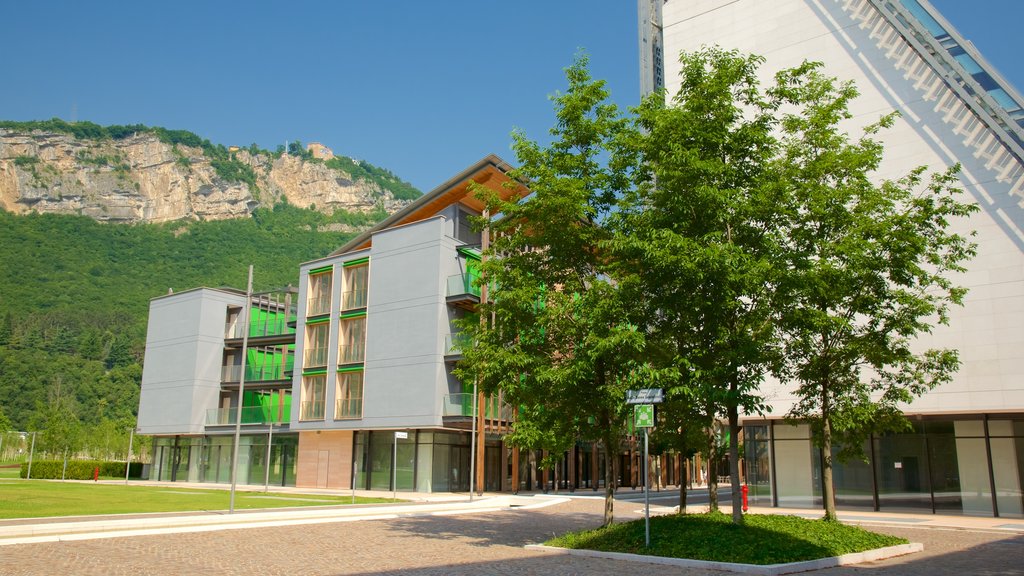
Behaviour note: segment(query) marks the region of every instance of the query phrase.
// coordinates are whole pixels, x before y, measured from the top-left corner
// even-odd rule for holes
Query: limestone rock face
[[[209,220],[248,217],[256,207],[273,205],[283,199],[296,206],[309,207],[328,213],[341,209],[363,213],[380,207],[391,213],[409,202],[398,200],[376,183],[353,179],[347,172],[292,156],[253,155],[245,149],[234,153],[236,159],[252,168],[256,175],[256,186],[250,187],[247,183],[228,181],[220,177],[202,149],[164,143],[151,133],[141,133],[119,140],[80,140],[68,134],[34,131],[26,133],[0,129],[0,208],[13,213],[35,212],[80,214],[111,222],[162,222],[186,219]]]

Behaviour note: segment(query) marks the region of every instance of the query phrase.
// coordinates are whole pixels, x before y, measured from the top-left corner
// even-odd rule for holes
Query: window
[[[300,420],[323,420],[325,412],[325,404],[326,374],[303,377],[301,405],[300,406]]]
[[[332,280],[332,270],[329,269],[322,272],[310,275],[308,285],[307,316],[312,316],[330,313]]]
[[[346,267],[344,273],[345,291],[343,295],[342,310],[351,310],[366,307],[367,301],[368,265],[362,263],[362,265]]]
[[[304,352],[303,368],[314,367],[322,367],[327,365],[327,357],[329,337],[329,324],[325,322],[315,324],[306,326],[306,340]]]
[[[362,417],[363,381],[363,371],[353,371],[339,373],[337,383],[337,396],[335,419],[357,419]]]
[[[366,316],[361,316],[352,318],[343,318],[340,322],[340,330],[338,364],[360,363],[364,361],[365,355],[365,334]]]
[[[474,245],[480,245],[482,236],[480,231],[474,229],[471,219],[474,216],[462,209],[458,209],[456,213],[455,232],[456,239],[467,244]]]

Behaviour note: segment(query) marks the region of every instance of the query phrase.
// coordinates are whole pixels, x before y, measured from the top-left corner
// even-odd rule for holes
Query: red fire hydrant
[[[748,512],[748,486],[744,484],[741,488],[742,498],[742,508],[743,512]]]
[[[93,478],[94,482],[97,481],[98,481],[99,471],[99,467],[95,467],[94,469],[94,473]]]

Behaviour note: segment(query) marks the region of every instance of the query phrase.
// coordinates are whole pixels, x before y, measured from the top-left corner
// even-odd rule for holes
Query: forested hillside
[[[298,263],[324,256],[355,234],[331,230],[360,228],[381,219],[385,213],[353,214],[339,211],[329,215],[280,203],[272,209],[257,209],[251,219],[128,225],[100,224],[87,217],[45,214],[15,215],[0,210],[0,429],[33,430],[79,427],[79,441],[88,442],[87,433],[109,435],[133,427],[137,404],[149,300],[157,296],[200,286],[245,288],[248,264],[255,265],[254,289],[263,290],[296,283]]]

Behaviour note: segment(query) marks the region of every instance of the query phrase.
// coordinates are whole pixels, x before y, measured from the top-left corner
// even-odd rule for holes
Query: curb
[[[579,549],[570,549],[537,545],[526,545],[526,549],[555,554],[575,555],[589,557],[622,560],[674,566],[688,568],[699,568],[762,576],[776,576],[881,560],[923,551],[923,544],[911,543],[808,561],[767,565],[760,565],[687,559]]]

